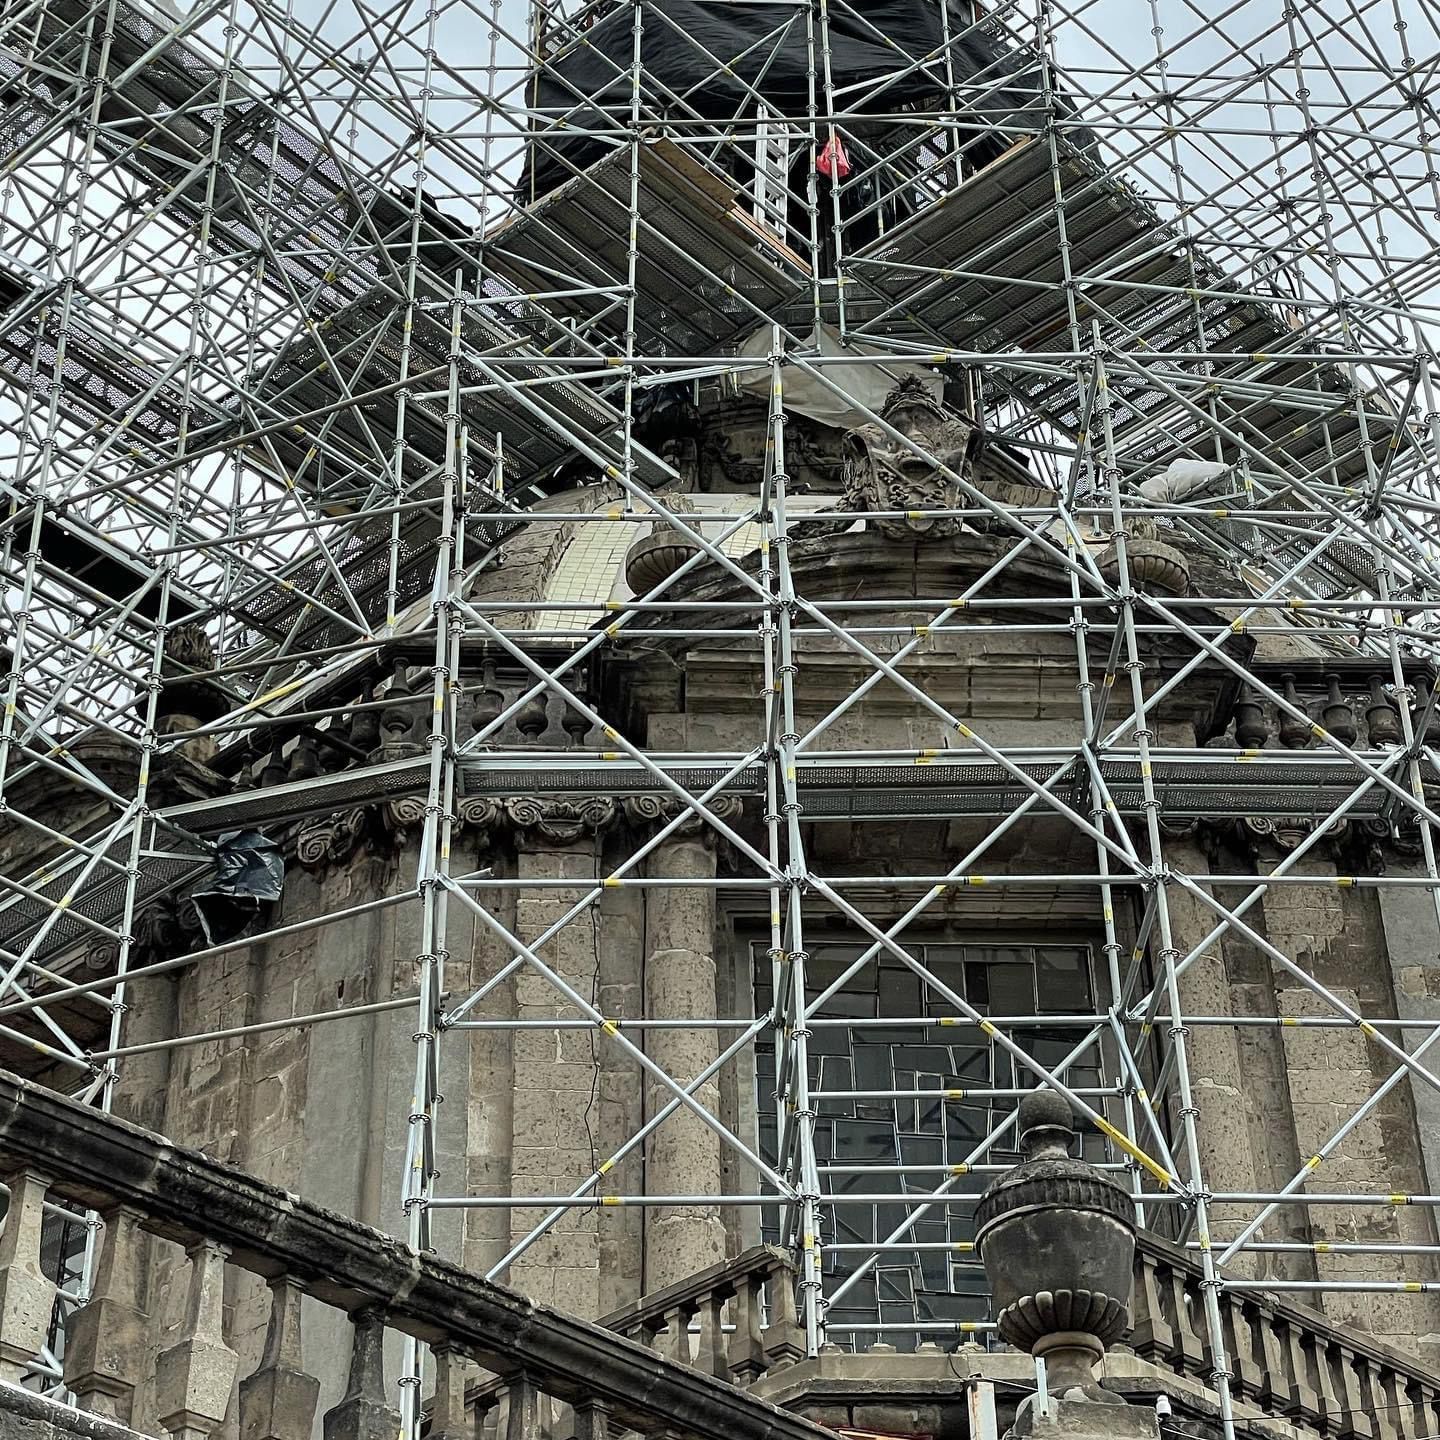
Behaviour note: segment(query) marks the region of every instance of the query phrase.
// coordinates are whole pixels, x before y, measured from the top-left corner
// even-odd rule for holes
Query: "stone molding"
[[[294,857],[303,869],[319,873],[331,867],[345,864],[359,853],[390,859],[423,827],[427,811],[426,797],[419,795],[394,796],[378,804],[355,807],[304,822],[294,834]],[[483,817],[470,800],[460,804],[456,819],[463,826],[481,830]]]
[[[508,837],[518,849],[566,847],[590,843],[624,823],[643,838],[681,816],[680,823],[671,833],[674,837],[719,843],[724,838],[674,797],[645,795],[620,797],[601,795],[567,797],[475,795],[457,800],[453,821],[461,832],[475,837],[482,845],[495,845]],[[390,859],[423,827],[426,811],[425,797],[410,795],[335,812],[303,822],[293,834],[294,858],[302,868],[317,874],[349,862],[359,853]],[[726,823],[740,819],[745,808],[742,797],[720,796],[707,803],[709,811]]]
[[[1307,853],[1315,859],[1329,861],[1355,873],[1383,875],[1389,856],[1406,859],[1420,853],[1418,825],[1394,824],[1382,816],[1344,816],[1328,825],[1324,817],[1252,815],[1202,817],[1183,823],[1161,822],[1162,833],[1169,838],[1194,837],[1213,864],[1226,848],[1243,852],[1256,866],[1292,853],[1323,827],[1323,839]]]
[[[194,906],[185,895],[160,897],[137,911],[133,920],[129,963],[132,968],[169,959],[208,945],[203,928]],[[85,969],[95,974],[114,974],[119,965],[120,941],[104,939],[87,948],[84,958]]]

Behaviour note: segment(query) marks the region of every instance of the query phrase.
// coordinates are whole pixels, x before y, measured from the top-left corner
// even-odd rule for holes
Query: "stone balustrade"
[[[759,1245],[744,1252],[731,1261],[707,1268],[684,1281],[647,1295],[603,1319],[600,1324],[681,1362],[742,1387],[763,1376],[804,1356],[804,1337],[795,1306],[794,1265],[787,1253],[775,1246]]]
[[[46,1341],[57,1290],[41,1268],[41,1208],[58,1203],[100,1218],[99,1251],[90,1296],[67,1323],[63,1376],[79,1407],[102,1420],[154,1430],[176,1440],[204,1440],[220,1431],[234,1403],[241,1440],[305,1440],[312,1432],[321,1387],[302,1364],[301,1297],[344,1311],[351,1325],[351,1356],[345,1393],[321,1418],[323,1440],[393,1440],[400,1427],[394,1375],[385,1375],[385,1332],[400,1332],[428,1347],[432,1440],[474,1440],[476,1418],[503,1440],[601,1440],[612,1430],[675,1440],[833,1440],[828,1431],[728,1383],[732,1347],[735,1373],[749,1374],[794,1352],[793,1315],[780,1300],[792,1287],[777,1285],[768,1327],[759,1318],[762,1291],[779,1272],[772,1251],[739,1277],[716,1277],[706,1294],[669,1301],[679,1336],[702,1310],[712,1317],[716,1347],[724,1308],[744,1318],[727,1357],[696,1367],[680,1345],[655,1346],[558,1312],[218,1161],[0,1071],[0,1172],[12,1197],[0,1240],[0,1380],[19,1381]],[[225,1328],[226,1278],[237,1270],[267,1281],[270,1299],[268,1330],[258,1366],[235,1386],[240,1363]],[[173,1281],[185,1298],[180,1325],[161,1336],[145,1312],[144,1247],[152,1236],[184,1250]],[[481,1370],[507,1378],[467,1407],[467,1381]],[[654,1338],[666,1327],[638,1306],[634,1332]]]
[[[1440,1435],[1440,1378],[1415,1359],[1272,1293],[1248,1291],[1221,1292],[1221,1307],[1235,1399],[1261,1414],[1290,1421],[1335,1440],[1413,1440]],[[804,1357],[803,1338],[793,1310],[793,1270],[788,1255],[774,1247],[758,1246],[679,1285],[652,1293],[601,1322],[679,1361],[747,1386],[764,1377],[773,1377]],[[1130,1349],[1157,1368],[1209,1385],[1214,1367],[1202,1301],[1202,1271],[1195,1257],[1144,1231],[1137,1237]],[[1132,1400],[1147,1404],[1163,1381],[1136,1388]],[[903,1382],[909,1357],[896,1357],[896,1381]]]
[[[1220,1292],[1220,1304],[1235,1398],[1268,1415],[1284,1418],[1338,1440],[1415,1440],[1440,1434],[1440,1377],[1416,1360],[1275,1294],[1247,1290]],[[1162,1368],[1209,1383],[1213,1367],[1199,1265],[1185,1251],[1143,1232],[1137,1242],[1132,1332],[1127,1341],[1138,1356]]]
[[[601,1320],[599,1324],[665,1358],[743,1388],[794,1363],[804,1356],[804,1338],[795,1307],[794,1266],[788,1254],[776,1247],[760,1244],[729,1261],[705,1269],[685,1281],[651,1293]],[[472,1382],[465,1387],[460,1411],[466,1435],[506,1435],[495,1419],[525,1376]],[[541,1432],[551,1437],[568,1437],[567,1415],[547,1411],[541,1396]],[[438,1388],[429,1431],[432,1440],[441,1426],[441,1409],[446,1403]]]
[[[41,1264],[42,1216],[57,1205],[99,1217],[91,1294],[66,1323],[64,1383],[97,1424],[150,1425],[173,1440],[207,1440],[235,1415],[241,1440],[305,1440],[314,1426],[321,1386],[303,1367],[301,1297],[343,1311],[350,1321],[351,1360],[345,1393],[320,1419],[324,1440],[393,1440],[399,1424],[383,1343],[387,1330],[409,1335],[426,1348],[430,1440],[601,1440],[612,1431],[677,1440],[831,1440],[831,1432],[746,1390],[806,1372],[790,1262],[783,1252],[764,1245],[639,1300],[596,1325],[562,1314],[203,1155],[0,1071],[0,1174],[12,1197],[0,1237],[0,1380],[20,1381],[46,1341],[57,1291]],[[1440,1378],[1414,1359],[1277,1295],[1246,1289],[1220,1293],[1235,1399],[1249,1413],[1285,1419],[1333,1440],[1413,1440],[1440,1434]],[[1198,1263],[1185,1250],[1144,1233],[1137,1244],[1131,1348],[1155,1385],[1204,1386],[1213,1368]],[[226,1278],[236,1270],[265,1280],[271,1301],[268,1328],[257,1366],[245,1377],[225,1328]],[[144,1250],[153,1236],[178,1248],[173,1284],[183,1298],[179,1327],[160,1336],[145,1311]]]

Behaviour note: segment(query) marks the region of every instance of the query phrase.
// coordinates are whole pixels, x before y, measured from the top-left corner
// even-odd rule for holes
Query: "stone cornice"
[[[643,795],[620,797],[596,794],[567,797],[474,795],[458,799],[452,820],[460,831],[487,845],[509,840],[518,849],[566,847],[592,843],[624,822],[635,835],[646,837],[678,818],[681,822],[669,833],[676,838],[716,841],[722,837],[675,797]],[[427,804],[422,796],[410,795],[336,812],[301,823],[293,834],[294,859],[304,868],[316,873],[348,862],[358,854],[393,856],[423,825]],[[741,797],[723,796],[711,800],[706,807],[721,821],[739,820],[745,806]]]

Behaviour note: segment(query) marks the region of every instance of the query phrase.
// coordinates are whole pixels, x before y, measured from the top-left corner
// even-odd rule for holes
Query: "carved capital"
[[[296,840],[296,858],[302,867],[313,872],[346,862],[366,840],[370,829],[365,808],[358,807],[348,810],[335,812],[324,818],[307,822],[298,833]]]
[[[1349,827],[1353,842],[1352,850],[1358,852],[1360,866],[1368,872],[1377,875],[1383,875],[1387,866],[1385,848],[1392,840],[1392,826],[1387,818],[1372,815],[1354,819]]]
[[[700,838],[714,844],[722,839],[718,832],[699,815],[675,797],[645,794],[625,797],[621,804],[626,821],[636,831],[647,835],[668,825],[679,817],[679,824],[668,832],[671,837],[691,839]],[[721,795],[708,801],[703,808],[718,819],[729,822],[739,818],[743,810],[741,797]]]
[[[427,806],[426,797],[419,795],[393,797],[383,804],[383,823],[397,845],[402,843],[411,834],[421,829],[425,821]]]
[[[84,957],[84,968],[91,973],[103,975],[113,974],[118,968],[121,947],[118,941],[110,940],[101,940],[87,948]]]
[[[1182,820],[1171,820],[1161,817],[1156,821],[1161,834],[1165,839],[1178,840],[1197,837],[1201,826],[1201,821],[1197,816]]]
[[[1274,816],[1243,816],[1236,824],[1240,836],[1258,851],[1269,850],[1283,854],[1292,853],[1313,834],[1321,823],[1305,817]],[[1327,826],[1320,853],[1333,857],[1344,847],[1349,838],[1350,822],[1347,817]]]
[[[1398,854],[1408,859],[1417,858],[1424,854],[1420,828],[1425,822],[1412,811],[1397,820],[1391,839],[1391,845]]]
[[[130,959],[132,964],[143,964],[172,958],[202,946],[205,942],[204,932],[192,901],[163,896],[139,912],[133,923],[133,936]]]
[[[618,812],[617,802],[612,797],[590,796],[565,799],[534,797],[513,797],[503,801],[505,813],[521,841],[528,844],[573,845],[600,835],[614,823]]]
[[[308,871],[321,872],[332,866],[343,865],[360,852],[376,855],[394,854],[424,823],[427,800],[423,795],[396,796],[376,805],[353,808],[307,822],[296,835],[295,852],[298,863]]]

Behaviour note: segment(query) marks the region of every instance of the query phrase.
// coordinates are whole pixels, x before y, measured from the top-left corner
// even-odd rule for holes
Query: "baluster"
[[[134,1391],[146,1365],[146,1314],[143,1303],[145,1245],[140,1227],[141,1213],[119,1206],[104,1213],[104,1236],[89,1300],[72,1314],[67,1324],[63,1368],[64,1380],[82,1409],[124,1425],[130,1425]]]
[[[1405,1397],[1409,1404],[1408,1414],[1417,1436],[1429,1436],[1440,1432],[1436,1422],[1435,1408],[1432,1403],[1436,1393],[1434,1387],[1415,1377],[1408,1377],[1405,1386]]]
[[[1353,1359],[1359,1385],[1359,1398],[1362,1411],[1373,1423],[1375,1440],[1401,1440],[1400,1417],[1398,1410],[1394,1408],[1386,1392],[1385,1376],[1390,1367],[1368,1356],[1357,1354]]]
[[[1414,1440],[1421,1433],[1414,1428],[1414,1409],[1407,1391],[1406,1379],[1388,1364],[1380,1366],[1375,1378],[1375,1400],[1377,1409],[1383,1413],[1389,1424],[1380,1431],[1383,1440]]]
[[[726,1297],[724,1291],[717,1288],[701,1298],[699,1305],[700,1333],[696,1344],[695,1363],[697,1367],[722,1380],[729,1380],[729,1367],[723,1328],[723,1313]]]
[[[1266,1307],[1259,1311],[1257,1324],[1262,1381],[1256,1397],[1266,1412],[1287,1415],[1295,1412],[1296,1394],[1282,1334],[1282,1327],[1275,1314]]]
[[[239,1420],[241,1440],[291,1440],[310,1435],[320,1394],[320,1381],[303,1369],[301,1330],[303,1289],[296,1281],[283,1274],[270,1281],[271,1306],[260,1364],[239,1386]]]
[[[1137,1255],[1134,1293],[1135,1317],[1129,1342],[1139,1356],[1153,1362],[1168,1363],[1174,1348],[1174,1333],[1165,1313],[1156,1263],[1152,1258],[1142,1253]]]
[[[1256,1322],[1263,1323],[1254,1305],[1239,1296],[1221,1292],[1221,1308],[1226,1343],[1230,1356],[1230,1365],[1237,1390],[1248,1398],[1257,1398],[1263,1385],[1264,1373],[1257,1352]]]
[[[56,1285],[43,1274],[40,1263],[43,1198],[49,1182],[33,1170],[20,1170],[7,1178],[11,1198],[0,1236],[0,1378],[19,1384],[30,1362],[45,1345],[54,1308]]]
[[[340,1401],[325,1413],[323,1421],[324,1440],[393,1440],[400,1427],[399,1409],[387,1403],[384,1370],[384,1314],[377,1306],[365,1306],[351,1315],[352,1348],[346,1389]]]
[[[661,1352],[669,1359],[682,1364],[690,1364],[689,1307],[682,1302],[666,1310],[665,1316],[665,1342]]]
[[[1365,1382],[1369,1372],[1364,1358],[1355,1354],[1347,1345],[1341,1343],[1332,1347],[1333,1369],[1336,1379],[1337,1396],[1343,1408],[1340,1433],[1344,1440],[1374,1440],[1376,1433],[1375,1420],[1368,1402],[1368,1387]]]
[[[500,1393],[498,1387],[491,1383],[476,1398],[473,1409],[473,1434],[480,1440],[496,1440],[499,1434],[500,1405]]]
[[[1321,1404],[1309,1363],[1309,1356],[1305,1342],[1306,1334],[1296,1323],[1286,1318],[1281,1321],[1282,1327],[1281,1343],[1289,1380],[1290,1400],[1286,1414],[1316,1427],[1322,1419]]]
[[[763,1276],[752,1272],[742,1278],[734,1298],[734,1312],[735,1330],[729,1345],[729,1365],[731,1377],[736,1385],[747,1386],[766,1373],[762,1332],[762,1298]]]
[[[506,1387],[506,1413],[505,1440],[541,1440],[540,1409],[540,1396],[538,1390],[523,1372],[510,1380]]]
[[[1306,1333],[1302,1340],[1302,1348],[1307,1354],[1307,1368],[1314,1380],[1323,1431],[1331,1435],[1339,1433],[1343,1404],[1337,1393],[1329,1361],[1328,1346],[1324,1336],[1312,1331]]]
[[[434,1391],[428,1440],[473,1440],[478,1428],[479,1416],[467,1421],[465,1410],[465,1389],[469,1368],[463,1355],[453,1343],[446,1341],[430,1346],[435,1365]]]
[[[793,1274],[787,1266],[778,1265],[768,1275],[769,1323],[763,1333],[763,1347],[768,1369],[772,1371],[793,1364],[804,1356],[804,1336],[798,1321]]]
[[[575,1406],[575,1440],[609,1440],[610,1433],[608,1409],[601,1401],[593,1400],[577,1402]]]
[[[1201,1336],[1204,1326],[1203,1303],[1193,1279],[1180,1269],[1167,1267],[1167,1290],[1175,1340],[1174,1361],[1177,1369],[1186,1374],[1201,1376],[1205,1369],[1205,1346]]]
[[[224,1277],[227,1248],[203,1239],[188,1251],[190,1266],[185,1319],[178,1341],[159,1354],[155,1380],[156,1410],[160,1425],[176,1440],[202,1440],[224,1420],[238,1367],[238,1354],[225,1342],[223,1330]]]

